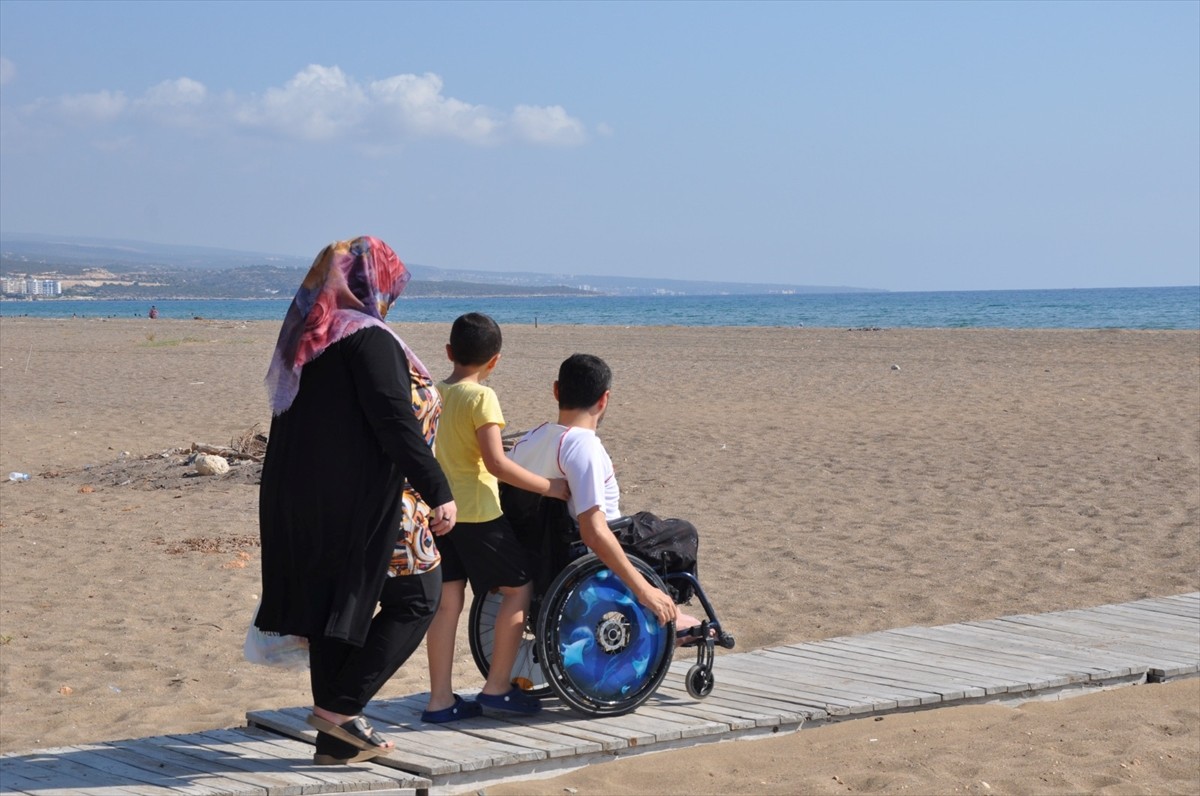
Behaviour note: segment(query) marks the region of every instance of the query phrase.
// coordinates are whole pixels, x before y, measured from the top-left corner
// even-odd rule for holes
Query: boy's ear
[[[496,367],[499,360],[502,355],[498,352],[486,363],[485,369],[492,370]]]
[[[446,354],[449,361],[455,362],[452,346],[448,342],[445,347]]]
[[[598,400],[595,406],[598,412],[602,412],[606,409],[610,396],[610,391],[605,391]]]
[[[552,387],[553,395],[556,402],[558,402],[559,398],[559,384],[557,380],[554,380]]]

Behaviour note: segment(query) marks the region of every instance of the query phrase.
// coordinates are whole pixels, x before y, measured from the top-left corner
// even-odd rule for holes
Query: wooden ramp
[[[258,796],[269,794],[373,793],[410,796],[428,792],[430,780],[393,768],[373,766],[368,769],[357,766],[316,766],[312,764],[313,747],[305,742],[283,737],[273,732],[247,727],[183,735],[76,745],[0,756],[0,792],[19,794],[86,794],[90,796],[179,796],[186,793],[195,796]]]
[[[932,627],[913,627],[718,656],[714,670],[717,685],[709,698],[694,701],[685,690],[682,679],[693,660],[689,650],[683,650],[656,695],[632,715],[587,720],[551,699],[539,716],[504,719],[486,716],[442,726],[420,722],[425,694],[373,702],[367,712],[378,729],[396,739],[397,749],[387,759],[344,767],[316,767],[310,763],[315,732],[305,723],[306,707],[248,713],[250,728],[55,749],[0,757],[0,792],[41,794],[158,794],[457,793],[475,790],[499,781],[551,775],[616,757],[790,731],[834,721],[951,705],[1053,698],[1097,689],[1195,676],[1200,673],[1200,592],[1093,608]]]

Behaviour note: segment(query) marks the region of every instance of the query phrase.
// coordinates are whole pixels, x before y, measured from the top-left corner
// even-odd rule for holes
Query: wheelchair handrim
[[[619,714],[634,709],[654,692],[667,672],[673,650],[673,623],[660,627],[653,615],[641,606],[617,576],[602,565],[593,555],[569,567],[551,590],[539,620],[538,643],[552,687],[567,703],[585,713],[596,715]],[[656,575],[639,559],[635,565],[658,586]]]

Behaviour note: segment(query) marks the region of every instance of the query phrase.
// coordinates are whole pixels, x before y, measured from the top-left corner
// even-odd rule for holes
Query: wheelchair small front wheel
[[[685,686],[687,691],[693,698],[700,699],[707,697],[713,689],[715,682],[715,678],[710,667],[698,665],[691,666],[685,678]]]
[[[495,632],[495,623],[502,596],[497,590],[473,596],[468,622],[468,639],[473,658],[480,673],[486,678],[490,672]],[[527,620],[527,629],[522,637],[512,674],[512,682],[530,695],[540,697],[549,695],[551,691],[537,653],[533,635],[528,629],[535,622]]]
[[[674,622],[661,627],[653,613],[641,606],[626,585],[592,553],[570,563],[547,590],[538,618],[536,646],[551,689],[568,705],[587,716],[619,715],[632,711],[651,696],[665,677],[673,655]],[[654,587],[663,588],[663,582],[645,562],[633,555],[629,560]]]

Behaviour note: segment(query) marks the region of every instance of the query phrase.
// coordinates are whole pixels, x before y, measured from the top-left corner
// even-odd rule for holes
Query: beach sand
[[[1200,590],[1200,334],[1190,331],[890,330],[640,327],[510,327],[493,381],[511,429],[527,429],[554,416],[550,385],[559,362],[575,350],[601,354],[616,372],[612,405],[600,432],[617,466],[625,508],[688,518],[701,530],[700,579],[741,650],[889,629],[1076,608]],[[262,380],[279,324],[197,320],[47,319],[0,318],[0,479],[12,471],[31,473],[27,483],[0,482],[0,752],[243,725],[245,711],[309,704],[306,676],[252,666],[241,659],[242,640],[258,595],[257,494],[252,465],[237,465],[229,477],[188,477],[177,451],[198,442],[220,446],[269,419]],[[1051,703],[950,708],[837,724],[764,740],[724,743],[615,761],[550,780],[503,784],[487,792],[600,794],[762,792],[1200,793],[1200,680],[1119,689]],[[395,326],[436,375],[444,375],[448,323]],[[426,680],[423,648],[380,693],[384,697],[423,692]],[[462,632],[455,681],[463,689],[481,685]]]

